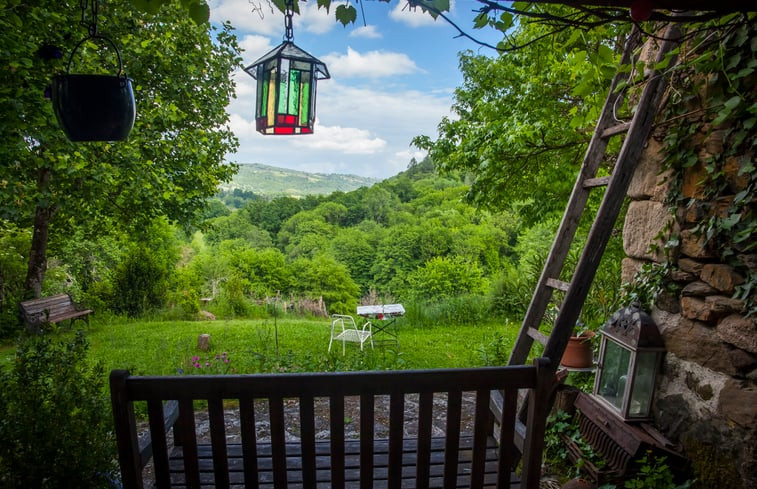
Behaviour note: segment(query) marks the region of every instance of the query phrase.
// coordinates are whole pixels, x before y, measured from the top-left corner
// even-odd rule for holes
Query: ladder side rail
[[[593,135],[586,152],[585,157],[552,246],[523,321],[509,358],[508,365],[525,363],[534,339],[528,335],[529,328],[538,328],[551,297],[551,289],[546,285],[549,278],[557,278],[567,256],[581,216],[589,197],[590,189],[584,187],[583,182],[587,179],[595,176],[607,146],[607,139],[602,137],[602,133],[614,121],[613,108],[621,94],[614,91],[624,73],[618,72],[613,78],[609,92]],[[640,38],[640,33],[636,27],[626,41],[620,64],[622,66],[629,63]]]
[[[605,196],[598,211],[577,266],[563,305],[556,318],[555,324],[542,356],[551,359],[553,368],[557,366],[578,318],[618,216],[643,148],[643,144],[647,140],[667,84],[663,76],[654,70],[642,93],[632,124],[617,161],[613,177],[606,190]],[[677,38],[681,35],[678,26],[672,24],[666,29],[665,38],[658,51],[656,58],[657,63],[678,43]]]

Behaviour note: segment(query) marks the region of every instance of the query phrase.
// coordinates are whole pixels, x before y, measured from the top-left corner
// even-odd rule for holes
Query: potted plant
[[[582,322],[577,323],[574,335],[570,337],[567,345],[560,362],[562,366],[572,368],[591,368],[593,365],[593,339],[595,336],[595,332],[589,329]]]

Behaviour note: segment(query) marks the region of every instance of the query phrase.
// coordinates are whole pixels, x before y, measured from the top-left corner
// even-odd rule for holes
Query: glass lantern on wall
[[[628,307],[618,311],[600,328],[601,340],[598,365],[593,394],[596,398],[626,421],[640,421],[650,419],[656,378],[665,350],[662,338],[656,325],[649,315],[636,307]]]

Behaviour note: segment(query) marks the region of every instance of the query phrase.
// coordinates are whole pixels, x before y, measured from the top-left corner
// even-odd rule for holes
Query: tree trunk
[[[33,232],[24,293],[25,298],[39,298],[41,295],[42,286],[47,266],[47,258],[46,254],[48,242],[48,237],[49,225],[51,218],[55,211],[55,206],[43,207],[38,205],[35,212],[33,227]],[[37,186],[39,191],[44,191],[49,184],[51,173],[50,169],[44,168],[39,171]]]

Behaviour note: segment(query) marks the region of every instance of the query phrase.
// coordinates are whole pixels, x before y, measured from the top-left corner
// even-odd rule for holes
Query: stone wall
[[[667,351],[655,401],[655,422],[664,433],[680,445],[692,464],[698,487],[757,488],[757,341],[757,325],[754,319],[745,317],[744,302],[732,298],[736,286],[744,282],[743,273],[719,260],[717,250],[704,245],[704,240],[694,229],[697,223],[726,207],[733,195],[720,196],[717,202],[703,201],[704,161],[723,148],[723,133],[705,128],[697,140],[700,162],[676,177],[662,171],[661,134],[656,134],[649,140],[629,191],[630,202],[623,230],[626,258],[623,264],[623,280],[628,282],[644,262],[662,262],[666,259],[660,242],[654,243],[661,233],[680,236],[680,243],[670,258],[674,266],[670,278],[675,285],[675,293],[660,295],[651,314],[662,331]],[[722,169],[728,179],[730,192],[735,194],[745,188],[746,182],[738,175],[739,159],[729,159]],[[663,202],[671,190],[672,182],[682,182],[681,187],[674,190],[693,200],[689,207],[670,210]],[[737,257],[746,269],[757,267],[757,254],[743,254]]]

